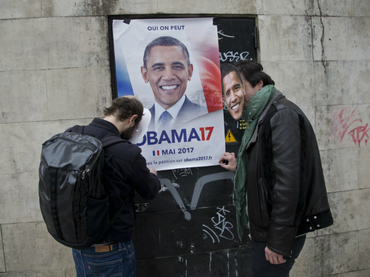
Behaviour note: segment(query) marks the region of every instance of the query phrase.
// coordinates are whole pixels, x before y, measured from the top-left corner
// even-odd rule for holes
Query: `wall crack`
[[[327,63],[325,59],[326,58],[325,56],[324,37],[325,39],[325,29],[323,21],[323,17],[321,8],[320,4],[320,0],[317,0],[317,3],[320,15],[320,22],[322,30],[321,35],[320,44],[321,42],[321,63],[324,68],[324,72],[326,75],[326,69]]]

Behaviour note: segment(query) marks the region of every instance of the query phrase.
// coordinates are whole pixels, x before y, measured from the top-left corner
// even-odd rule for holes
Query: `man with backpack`
[[[104,163],[103,176],[106,192],[109,202],[109,213],[111,217],[121,210],[104,239],[91,247],[83,250],[72,249],[77,274],[77,276],[136,276],[135,250],[131,239],[134,223],[134,208],[132,196],[134,190],[142,197],[149,200],[156,196],[161,186],[154,168],[147,169],[145,158],[141,154],[140,148],[128,141],[137,129],[142,118],[143,112],[143,105],[135,96],[124,96],[113,100],[112,106],[104,110],[104,119],[96,118],[88,125],[84,127],[83,133],[96,137],[101,140],[110,137],[122,138],[122,142],[112,144],[104,148]]]
[[[236,67],[229,65],[224,66],[222,70],[222,84],[225,103],[235,120],[244,119],[248,124],[243,136],[237,156],[233,153],[224,153],[220,160],[220,166],[224,168],[235,172],[234,183],[234,197],[239,238],[243,236],[243,228],[249,227],[250,235],[252,242],[252,266],[255,277],[288,277],[289,273],[305,242],[306,233],[333,225],[333,220],[329,205],[319,150],[313,129],[309,121],[300,108],[290,101],[279,91],[275,88],[273,80],[263,71],[263,67],[259,63],[251,61],[240,62]],[[243,113],[243,107],[247,107]]]

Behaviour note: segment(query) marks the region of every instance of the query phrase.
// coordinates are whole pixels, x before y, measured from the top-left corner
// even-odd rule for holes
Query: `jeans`
[[[253,272],[255,277],[289,277],[289,273],[293,266],[295,262],[295,260],[299,255],[305,243],[306,235],[304,235],[296,238],[293,245],[291,257],[283,257],[287,262],[277,265],[272,264],[266,260],[265,256],[265,252],[266,242],[262,242],[252,241],[252,264]]]
[[[72,249],[73,257],[77,274],[76,277],[86,277],[95,276],[106,277],[110,276],[123,277],[136,277],[136,265],[134,245],[131,240],[127,242],[114,244],[112,251],[100,253],[96,253],[94,247],[91,247],[85,250]]]

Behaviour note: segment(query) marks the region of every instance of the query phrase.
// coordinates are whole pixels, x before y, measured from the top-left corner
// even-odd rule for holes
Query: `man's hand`
[[[233,153],[225,152],[222,156],[220,160],[219,161],[220,166],[228,170],[235,172],[236,170],[236,161],[235,154]]]
[[[272,264],[277,264],[275,265],[281,264],[286,262],[286,261],[283,257],[283,255],[278,254],[272,251],[267,247],[265,249],[265,254],[266,260],[270,262]]]
[[[156,169],[153,168],[149,168],[149,171],[154,174],[157,175],[157,173]]]

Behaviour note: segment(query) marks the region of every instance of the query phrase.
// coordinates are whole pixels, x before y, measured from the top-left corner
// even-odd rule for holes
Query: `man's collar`
[[[107,130],[114,133],[118,133],[119,135],[119,131],[116,126],[112,123],[108,121],[103,119],[104,118],[94,118],[92,122],[91,121],[91,125],[106,129]]]
[[[172,125],[178,114],[186,99],[186,97],[184,94],[177,103],[167,110],[167,111],[172,117],[172,122],[170,122],[170,125]],[[155,123],[156,127],[158,125],[158,121],[161,115],[165,110],[165,109],[156,102],[155,103]]]

